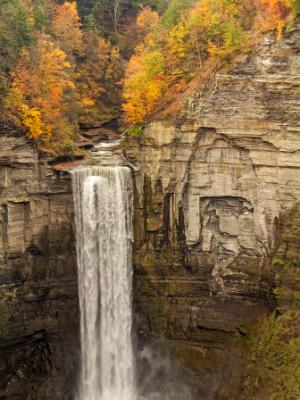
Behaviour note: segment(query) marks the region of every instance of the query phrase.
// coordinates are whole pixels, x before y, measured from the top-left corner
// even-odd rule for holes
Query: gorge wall
[[[77,272],[74,233],[73,204],[70,175],[55,171],[48,163],[49,159],[39,159],[37,153],[32,144],[21,137],[1,133],[0,138],[0,399],[68,399],[73,391],[75,374],[79,352],[78,345],[78,311]]]
[[[185,113],[180,122],[158,121],[147,126],[141,138],[125,145],[124,153],[135,172],[135,218],[134,289],[135,325],[139,345],[160,349],[160,343],[187,369],[187,381],[192,381],[194,394],[201,400],[237,399],[243,390],[245,353],[241,342],[248,334],[253,323],[276,306],[289,307],[297,303],[296,293],[300,290],[299,274],[300,150],[300,44],[300,27],[296,26],[279,44],[267,37],[263,44],[226,74],[219,74],[212,87],[188,100]],[[78,368],[79,345],[77,271],[75,250],[73,205],[70,175],[52,166],[48,157],[39,158],[33,146],[23,138],[4,131],[0,137],[0,399],[25,400],[72,399]],[[273,267],[275,261],[288,266],[279,284],[274,278]]]
[[[168,342],[171,349],[195,375],[197,399],[219,399],[226,390],[231,400],[238,397],[243,377],[243,350],[238,341],[248,335],[249,329],[263,314],[275,307],[273,264],[274,253],[281,244],[274,241],[281,214],[295,205],[300,198],[300,30],[299,24],[280,44],[267,37],[254,54],[248,56],[226,74],[219,74],[210,89],[190,99],[182,122],[175,124],[165,121],[154,122],[146,127],[140,140],[127,150],[128,159],[136,166],[135,271],[135,303],[138,320],[139,336],[147,340],[163,340]],[[289,217],[290,228],[296,222],[290,214],[285,214],[284,222]],[[299,289],[299,279],[294,281],[294,289]],[[291,228],[291,235],[297,236],[296,229]]]

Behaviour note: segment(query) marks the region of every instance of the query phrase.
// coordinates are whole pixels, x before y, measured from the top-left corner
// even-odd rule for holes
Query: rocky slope
[[[140,335],[147,341],[154,339],[166,340],[196,377],[198,399],[215,399],[229,386],[231,391],[230,399],[236,398],[240,386],[243,350],[237,339],[247,336],[249,328],[259,317],[274,307],[273,280],[274,233],[281,213],[291,208],[300,198],[300,26],[298,25],[279,44],[269,38],[251,55],[237,65],[230,73],[218,75],[213,87],[204,93],[199,93],[189,100],[186,114],[181,123],[175,124],[166,121],[154,122],[146,128],[138,144],[127,151],[128,158],[137,166],[136,180],[135,303]],[[297,235],[292,214],[285,214],[289,221],[291,235]]]

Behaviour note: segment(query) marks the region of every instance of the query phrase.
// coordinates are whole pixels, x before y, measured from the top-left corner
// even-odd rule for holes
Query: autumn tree
[[[167,87],[167,83],[165,77],[165,61],[163,53],[159,50],[154,50],[150,52],[142,45],[131,59],[128,66],[125,79],[123,96],[125,101],[123,105],[123,109],[125,113],[126,122],[132,124],[136,124],[141,122],[147,118],[151,113]]]
[[[103,38],[99,36],[93,31],[89,31],[84,34],[83,41],[83,54],[81,63],[77,64],[77,95],[79,107],[80,121],[85,123],[93,117],[94,119],[98,119],[97,114],[101,108],[101,97],[105,91],[103,84],[105,77],[105,73],[109,60],[111,49],[110,43]]]
[[[191,1],[189,0],[171,0],[165,12],[162,17],[162,23],[167,29],[171,29],[174,26],[178,24],[181,18],[183,12],[187,10],[190,5]]]
[[[79,0],[75,1],[53,0],[0,0],[0,97],[5,98],[6,114],[27,128],[30,137],[44,140],[75,131],[78,123],[95,124],[119,116],[120,110],[124,110],[124,120],[129,124],[138,124],[149,119],[159,109],[170,103],[189,87],[195,87],[195,81],[206,80],[214,66],[223,66],[242,56],[264,32],[277,31],[278,38],[292,23],[293,19],[300,11],[299,0]]]
[[[82,39],[83,41],[83,33],[81,27],[81,23],[77,8],[76,1],[73,2],[65,2],[61,5],[57,5],[53,19],[52,24],[54,34],[57,39],[59,43],[61,48],[69,55],[80,52],[83,47]]]
[[[183,0],[173,0],[166,12],[161,19],[160,23],[148,31],[147,35],[142,39],[142,43],[138,45],[135,53],[128,65],[124,85],[124,97],[125,101],[123,106],[126,122],[135,124],[139,123],[150,116],[160,103],[165,95],[168,87],[181,88],[192,79],[196,73],[200,73],[206,61],[211,57],[216,57],[226,63],[236,55],[249,50],[249,43],[248,28],[243,25],[245,20],[244,15],[247,11],[244,3],[239,0],[200,0],[191,10],[187,11],[187,7],[190,3]],[[142,28],[146,25],[143,21],[151,15],[151,10],[147,9],[138,16],[137,23]],[[156,56],[157,66],[152,62]],[[148,23],[148,28],[152,25]]]
[[[282,34],[283,30],[287,24],[291,22],[294,16],[298,15],[300,12],[300,4],[299,0],[260,0],[260,2],[265,8],[260,8],[260,12],[258,15],[258,23],[257,28],[266,31],[273,29],[276,29],[278,38],[280,38]]]
[[[108,36],[113,37],[115,42],[119,40],[123,41],[124,30],[126,30],[128,23],[133,22],[132,20],[139,12],[142,7],[149,7],[153,10],[162,13],[167,7],[169,0],[77,0],[79,11],[83,21],[84,26],[108,37]],[[117,30],[118,35],[115,34]]]
[[[137,28],[143,32],[145,34],[147,34],[154,30],[158,25],[159,21],[159,17],[158,13],[154,11],[148,6],[144,8],[143,8],[137,17],[136,24]]]
[[[56,46],[49,36],[42,34],[35,45],[29,49],[24,49],[21,53],[20,61],[12,74],[12,80],[11,89],[6,101],[6,107],[8,112],[17,120],[25,126],[28,130],[30,138],[37,139],[45,137],[49,137],[57,133],[57,126],[64,121],[66,130],[71,129],[68,114],[67,94],[75,88],[74,84],[70,76],[71,65],[67,60],[66,54]]]

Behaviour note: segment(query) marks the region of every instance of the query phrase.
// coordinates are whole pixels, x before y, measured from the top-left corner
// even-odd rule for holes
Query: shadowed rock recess
[[[218,400],[228,388],[231,400],[238,399],[244,381],[245,351],[241,342],[258,319],[277,305],[283,308],[296,304],[295,294],[300,288],[298,268],[288,269],[289,263],[298,258],[300,238],[299,225],[300,173],[300,29],[298,25],[279,44],[267,38],[260,47],[230,72],[218,75],[213,86],[189,99],[182,122],[176,124],[166,121],[153,122],[145,128],[142,137],[127,144],[126,157],[135,168],[135,210],[134,289],[135,329],[139,344],[167,351],[187,371],[187,379],[197,400]],[[77,277],[74,231],[73,201],[69,173],[53,169],[48,158],[39,158],[31,143],[4,130],[0,137],[0,399],[33,400],[72,399],[78,370],[79,339]],[[273,272],[274,261],[289,270],[276,282]]]

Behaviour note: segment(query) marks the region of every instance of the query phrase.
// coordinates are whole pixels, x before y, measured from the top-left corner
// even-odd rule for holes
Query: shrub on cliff
[[[250,341],[252,364],[249,376],[249,382],[244,399],[257,398],[257,399],[266,398],[274,400],[298,400],[300,393],[300,311],[289,311],[277,317],[273,315],[264,319],[258,328],[253,334]]]

